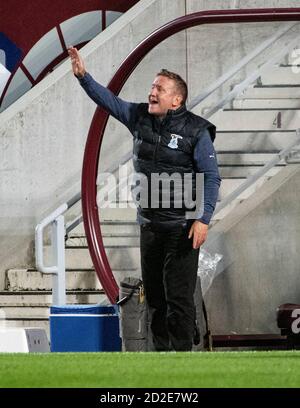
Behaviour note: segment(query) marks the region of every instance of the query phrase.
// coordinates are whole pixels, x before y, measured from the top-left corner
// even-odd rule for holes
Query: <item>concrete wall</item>
[[[214,281],[206,296],[208,312],[214,334],[230,334],[279,333],[276,322],[276,308],[283,303],[300,303],[300,289],[299,276],[300,254],[299,250],[300,234],[300,222],[299,218],[300,208],[299,194],[300,188],[300,164],[291,164],[264,184],[256,194],[238,206],[233,213],[217,224],[213,231],[214,235],[218,237],[210,247],[213,253],[218,252],[224,255],[225,269]]]

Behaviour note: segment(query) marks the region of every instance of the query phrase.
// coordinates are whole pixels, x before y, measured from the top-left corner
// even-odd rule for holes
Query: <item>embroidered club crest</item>
[[[183,137],[179,135],[173,134],[171,134],[171,139],[168,145],[168,147],[169,147],[173,149],[177,149],[178,147],[178,139],[182,139]]]

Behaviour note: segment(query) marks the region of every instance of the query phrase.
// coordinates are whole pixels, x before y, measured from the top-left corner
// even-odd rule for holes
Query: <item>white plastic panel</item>
[[[124,13],[112,11],[107,11],[106,14],[106,26],[109,26],[111,24],[123,14]]]
[[[5,66],[0,63],[0,98],[2,94],[2,93],[9,78],[11,74],[11,72],[7,70]],[[1,49],[0,51],[0,57],[1,55]]]
[[[15,353],[19,352],[23,353],[34,352],[50,352],[49,342],[46,334],[45,330],[38,328],[28,328],[0,327],[0,352],[11,353]]]
[[[102,29],[102,15],[101,11],[92,11],[71,18],[67,20],[60,25],[63,35],[65,43],[67,47],[85,42],[90,40],[100,33]]]
[[[15,74],[8,88],[1,106],[0,111],[1,112],[14,102],[25,93],[32,87],[32,83],[30,82],[28,78],[23,71],[22,71],[20,67]]]
[[[26,56],[23,61],[24,66],[27,68],[33,78],[36,79],[41,72],[57,57],[63,52],[63,50],[56,27],[42,37],[32,48]]]
[[[4,67],[6,63],[6,55],[3,49],[0,49],[0,65],[1,63]]]

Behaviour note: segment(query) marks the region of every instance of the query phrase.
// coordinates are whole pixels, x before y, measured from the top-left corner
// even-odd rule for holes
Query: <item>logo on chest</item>
[[[173,134],[171,134],[171,139],[169,143],[168,142],[168,147],[172,148],[173,149],[177,149],[178,147],[178,139],[183,139],[183,137],[179,135]]]

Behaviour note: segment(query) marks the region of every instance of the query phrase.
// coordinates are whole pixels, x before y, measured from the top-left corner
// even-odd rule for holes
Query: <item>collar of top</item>
[[[167,115],[165,116],[177,117],[183,115],[187,110],[186,105],[184,104],[182,105],[178,108],[175,110],[171,110],[170,108],[167,112]]]
[[[175,110],[169,109],[165,117],[161,118],[154,116],[155,123],[160,126],[163,125],[165,125],[171,121],[169,120],[175,119],[179,119],[184,116],[187,111],[186,105],[184,104]]]

